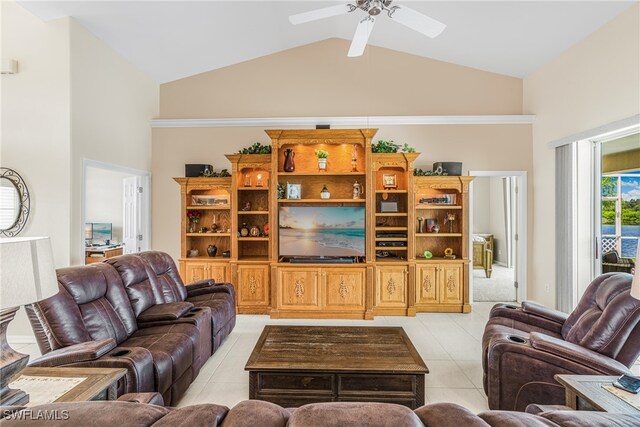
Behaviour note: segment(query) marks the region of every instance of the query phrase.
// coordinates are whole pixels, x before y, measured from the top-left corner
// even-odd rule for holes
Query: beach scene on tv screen
[[[281,207],[279,214],[279,247],[281,256],[365,256],[365,211],[363,207]]]

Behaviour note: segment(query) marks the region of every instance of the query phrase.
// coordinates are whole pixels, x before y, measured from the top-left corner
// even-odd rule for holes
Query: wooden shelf
[[[435,233],[431,232],[433,233],[415,233],[416,237],[462,237],[462,233]]]
[[[405,217],[409,214],[405,213],[375,213],[376,217]]]
[[[278,172],[278,176],[364,176],[367,174],[364,172]]]
[[[366,203],[366,199],[278,199],[278,203],[351,203],[362,204]]]
[[[238,215],[268,215],[269,213],[269,211],[238,211]]]
[[[206,255],[200,255],[202,256],[192,257],[181,257],[180,260],[191,260],[204,261],[229,262],[231,258],[227,257],[223,257],[220,255],[218,255],[214,257],[210,257]]]
[[[231,209],[230,205],[201,205],[199,206],[187,206],[186,209],[189,210],[229,210]]]
[[[458,205],[416,205],[416,210],[451,210],[462,209],[462,207]]]
[[[408,227],[398,226],[378,226],[374,228],[377,231],[408,231]]]
[[[393,251],[406,251],[407,249],[407,247],[406,246],[400,247],[382,247],[376,246],[375,248],[376,250]]]
[[[238,187],[238,191],[268,191],[269,189],[270,188],[266,186],[264,187]]]
[[[242,257],[238,257],[238,261],[241,262],[268,262],[270,257],[266,256],[244,256]]]
[[[404,237],[376,237],[375,241],[408,241],[408,238]]]
[[[386,190],[378,190],[374,191],[378,194],[385,193],[393,193],[404,194],[408,192],[407,190],[393,189],[390,189]]]
[[[195,232],[197,233],[186,233],[187,238],[188,237],[229,237],[232,235],[229,233],[199,233]]]
[[[238,241],[269,241],[269,237],[238,237]]]

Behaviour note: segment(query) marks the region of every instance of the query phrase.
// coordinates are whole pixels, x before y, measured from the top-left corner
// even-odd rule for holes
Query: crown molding
[[[374,116],[336,117],[287,117],[265,118],[232,118],[210,119],[151,119],[151,128],[207,128],[230,127],[263,127],[314,126],[322,124],[334,126],[347,126],[364,127],[394,125],[498,125],[521,124],[533,124],[536,115],[462,115],[458,116]]]

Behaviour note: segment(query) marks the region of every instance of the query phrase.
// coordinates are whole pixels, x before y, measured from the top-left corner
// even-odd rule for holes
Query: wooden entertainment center
[[[231,163],[231,178],[174,178],[181,186],[182,214],[180,271],[185,282],[209,278],[236,286],[238,313],[268,314],[275,318],[338,318],[371,319],[376,315],[414,315],[418,312],[469,312],[469,255],[468,188],[473,176],[414,176],[414,162],[420,153],[372,153],[371,146],[376,129],[315,129],[311,130],[266,130],[272,141],[272,154],[235,154],[226,156]],[[365,256],[353,257],[355,263],[292,263],[279,255],[279,208],[317,206],[365,207]],[[299,198],[278,198],[278,185],[300,184]],[[327,168],[321,172],[315,153],[317,149],[328,151]],[[293,172],[285,172],[285,150],[293,150],[295,167]],[[360,184],[361,196],[354,200],[354,183]],[[198,216],[197,225],[189,221],[188,213]],[[320,197],[324,188],[330,191],[330,199]],[[424,258],[427,250],[433,256]]]

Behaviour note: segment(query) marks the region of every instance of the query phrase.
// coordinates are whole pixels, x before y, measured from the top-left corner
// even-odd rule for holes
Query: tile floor
[[[486,396],[482,388],[481,337],[490,309],[495,303],[474,303],[474,311],[469,314],[421,313],[414,317],[390,317],[380,316],[371,321],[341,320],[272,320],[268,316],[248,315],[239,315],[236,327],[220,348],[208,361],[179,403],[179,407],[200,403],[216,403],[231,407],[248,397],[248,373],[244,371],[244,366],[264,326],[268,324],[359,325],[402,326],[429,367],[430,373],[426,375],[426,403],[446,401],[461,404],[476,413],[488,409]],[[12,344],[13,348],[34,358],[41,355],[36,344]],[[632,369],[635,375],[640,375],[640,359]]]

